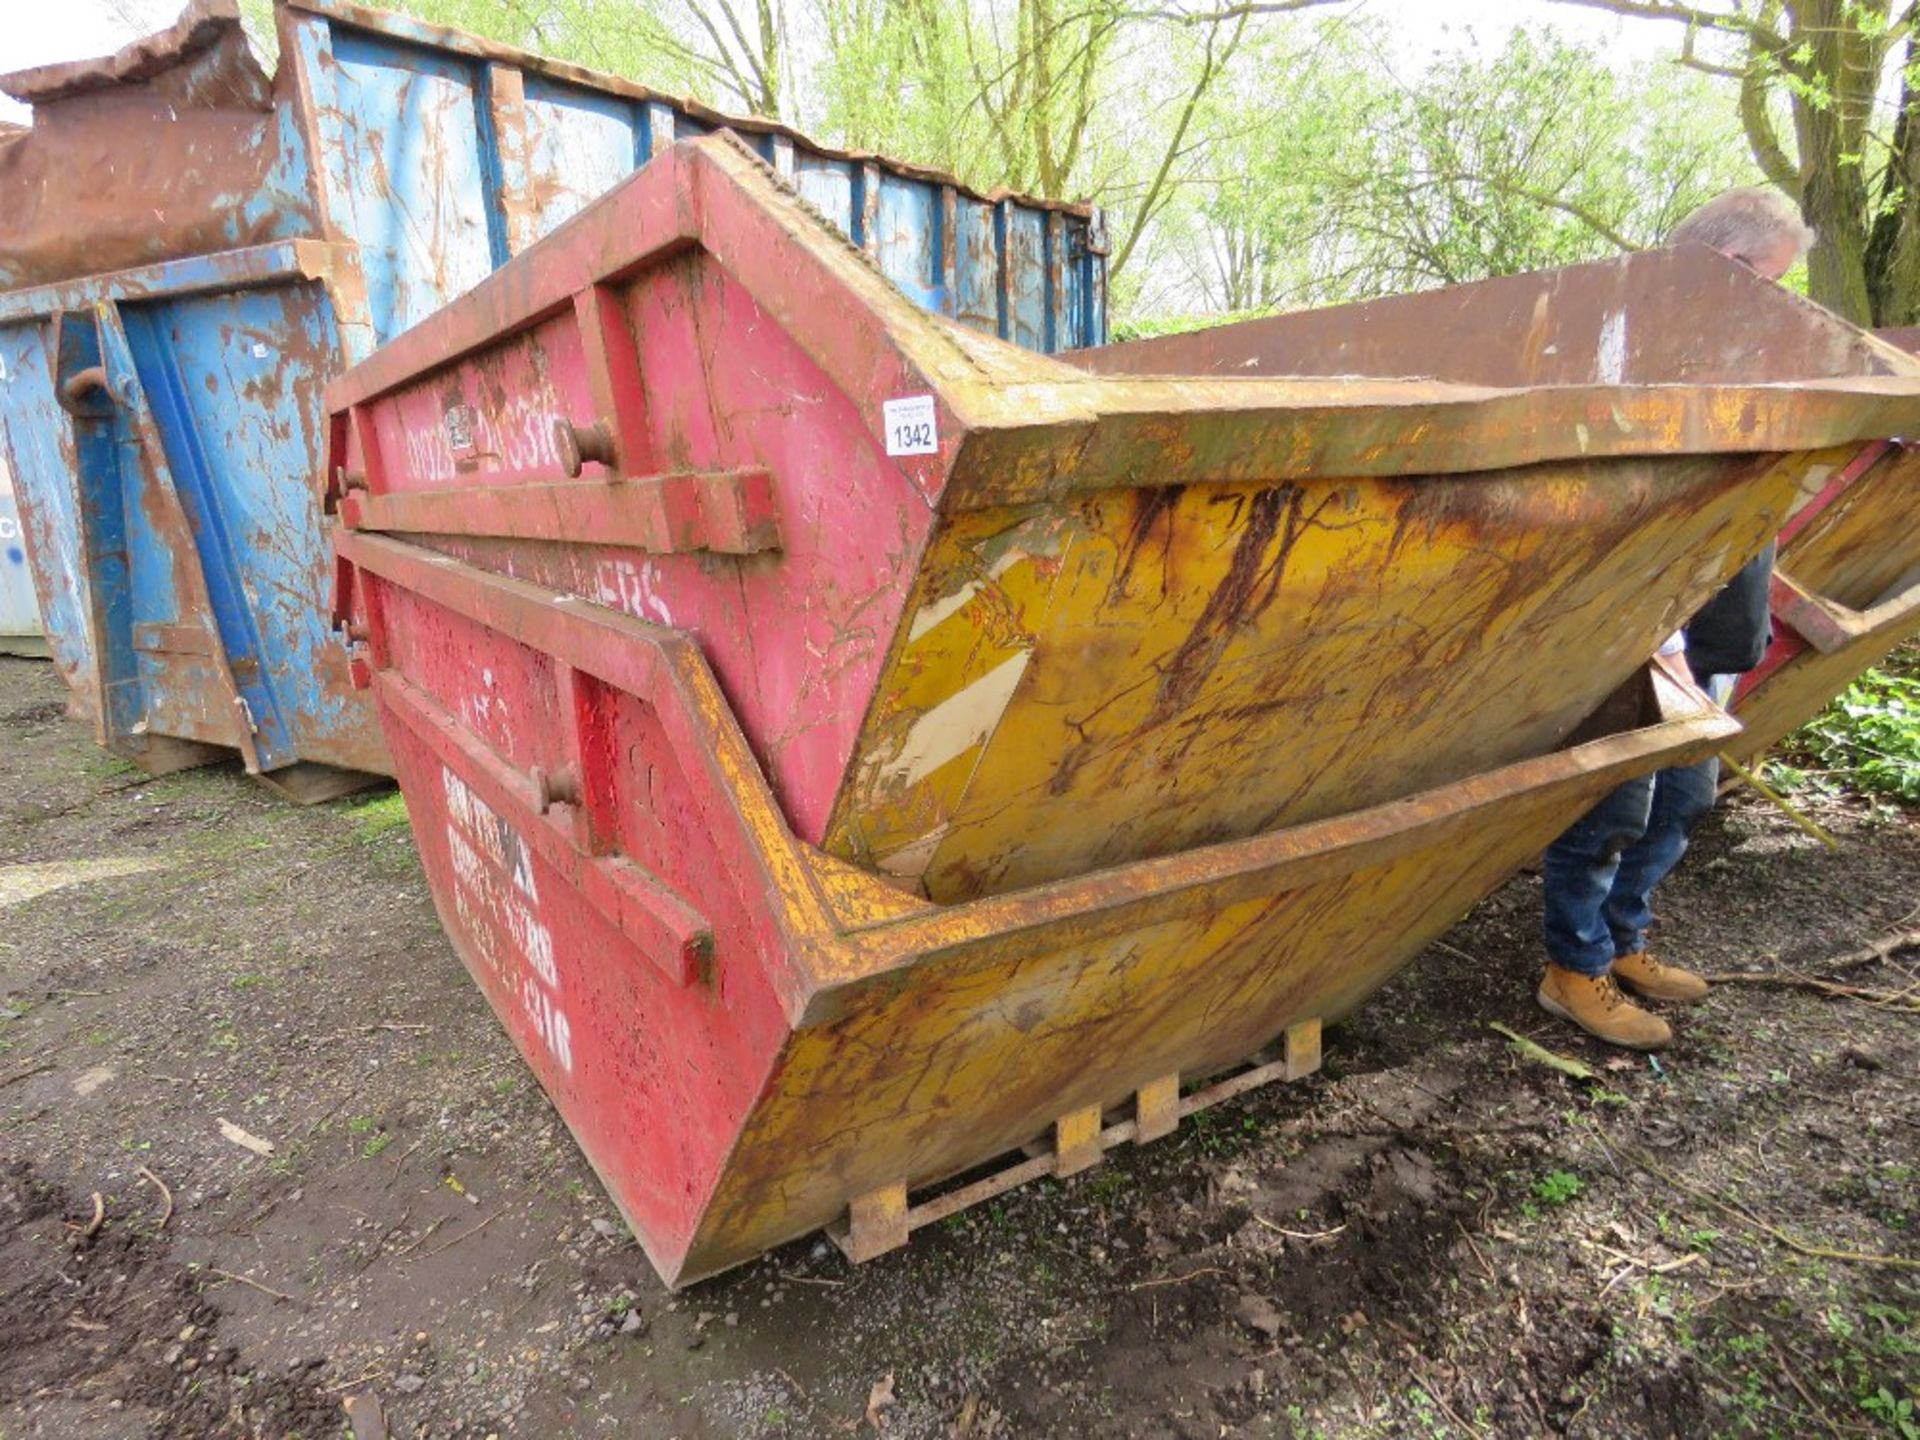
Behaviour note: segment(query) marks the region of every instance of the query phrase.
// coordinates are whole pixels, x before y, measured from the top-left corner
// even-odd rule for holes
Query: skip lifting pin
[[[578,425],[564,417],[554,419],[553,439],[563,472],[570,478],[579,477],[588,461],[611,467],[615,460],[613,437],[608,426],[600,422]]]
[[[537,807],[540,814],[546,815],[555,804],[579,805],[580,801],[580,789],[578,775],[570,768],[564,768],[551,772],[537,766],[530,771],[530,779],[535,790]]]

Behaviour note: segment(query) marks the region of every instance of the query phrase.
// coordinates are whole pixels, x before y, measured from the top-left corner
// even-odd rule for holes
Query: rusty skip
[[[1720,319],[1792,352],[1855,354],[1850,374],[1623,375],[1532,386],[1418,377],[1381,350],[1378,377],[1168,371],[1122,350],[1065,364],[932,319],[736,143],[721,136],[675,147],[503,270],[331,386],[329,474],[363,479],[337,491],[343,608],[367,628],[366,667],[446,929],[665,1278],[691,1281],[822,1225],[864,1257],[992,1185],[937,1186],[1036,1139],[1046,1152],[998,1174],[1070,1173],[1219,1096],[1198,1079],[1278,1043],[1256,1081],[1310,1069],[1319,1035],[1620,777],[1722,745],[1735,726],[1680,676],[1644,657],[1777,529],[1811,484],[1805,454],[1897,433],[1920,418],[1920,367],[1711,254],[1624,261],[1627,280],[1697,281]],[[1625,280],[1607,271],[1534,278],[1550,325]],[[1651,283],[1625,334],[1677,295]],[[588,424],[606,436],[591,456],[568,439]]]

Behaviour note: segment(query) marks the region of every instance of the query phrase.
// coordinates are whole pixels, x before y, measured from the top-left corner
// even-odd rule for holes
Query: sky
[[[1357,0],[1349,7],[1389,19],[1407,57],[1416,63],[1427,56],[1478,48],[1497,49],[1515,25],[1528,20],[1548,22],[1570,38],[1586,42],[1629,62],[1678,46],[1679,26],[1641,22],[1537,0]],[[183,0],[0,0],[0,73],[51,63],[107,54],[139,36],[165,27],[180,13]],[[25,124],[29,117],[25,107],[0,96],[0,119]]]

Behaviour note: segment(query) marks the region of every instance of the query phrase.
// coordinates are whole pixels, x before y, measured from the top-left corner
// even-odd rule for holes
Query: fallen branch
[[[1833,958],[1825,963],[1830,970],[1838,971],[1889,959],[1904,950],[1920,948],[1920,928],[1897,930],[1861,948]]]
[[[0,1089],[54,1068],[54,1062],[49,1060],[36,1063],[0,1078]]]
[[[1588,1241],[1583,1243],[1608,1255],[1621,1264],[1621,1269],[1607,1281],[1598,1298],[1604,1298],[1618,1284],[1636,1269],[1663,1276],[1693,1265],[1706,1263],[1704,1255],[1694,1252],[1666,1262],[1655,1262],[1620,1251],[1607,1246]]]
[[[1595,1124],[1590,1127],[1603,1146],[1640,1167],[1655,1177],[1733,1217],[1790,1249],[1810,1258],[1899,1269],[1920,1270],[1920,1259],[1901,1256],[1847,1250],[1805,1242],[1733,1202],[1725,1200],[1691,1183],[1637,1150],[1610,1138]]]
[[[391,1372],[391,1365],[372,1370],[347,1380],[335,1382],[319,1388],[317,1393],[324,1395],[346,1390],[373,1380],[383,1378]]]
[[[447,1217],[442,1217],[431,1222],[420,1235],[396,1252],[393,1258],[396,1260],[405,1256],[422,1244],[447,1222]]]
[[[1330,1229],[1316,1232],[1297,1231],[1284,1228],[1257,1214],[1250,1217],[1258,1224],[1273,1232],[1290,1239],[1307,1242],[1329,1239],[1339,1235],[1347,1229],[1347,1225],[1343,1223]]]
[[[1920,948],[1920,929],[1909,928],[1895,931],[1858,949],[1832,957],[1820,964],[1827,976],[1815,976],[1796,971],[1779,972],[1741,971],[1715,972],[1704,977],[1711,983],[1763,985],[1810,990],[1843,998],[1854,998],[1903,1010],[1920,1009],[1920,1003],[1909,1001],[1912,990],[1888,991],[1840,984],[1829,977],[1840,972],[1887,960],[1906,950]]]
[[[1591,1067],[1582,1062],[1550,1050],[1527,1038],[1499,1022],[1489,1022],[1489,1028],[1507,1037],[1511,1048],[1521,1056],[1576,1079],[1597,1080],[1597,1074]]]
[[[1182,1283],[1204,1275],[1229,1275],[1230,1271],[1217,1267],[1201,1267],[1184,1274],[1133,1283],[1126,1288],[1131,1292]]]
[[[164,1229],[174,1213],[174,1199],[170,1188],[150,1169],[142,1164],[137,1172],[145,1181],[153,1184],[161,1193],[165,1205],[158,1224],[159,1229]]]
[[[497,1210],[496,1212],[467,1230],[419,1256],[423,1259],[430,1258],[451,1248],[483,1230],[504,1214],[504,1210]]]
[[[1498,1276],[1470,1233],[1466,1231],[1463,1224],[1456,1220],[1456,1227],[1490,1281],[1495,1284],[1499,1283]]]
[[[1482,1440],[1485,1431],[1463,1419],[1448,1402],[1433,1378],[1431,1366],[1422,1352],[1420,1339],[1403,1326],[1388,1319],[1387,1324],[1401,1339],[1408,1359],[1415,1371],[1420,1388],[1434,1401],[1453,1424],[1475,1440]]]
[[[832,1288],[842,1288],[849,1282],[822,1277],[811,1277],[792,1272],[779,1271],[781,1279],[794,1283]]]
[[[1738,972],[1718,972],[1705,975],[1704,979],[1715,985],[1733,985],[1740,984],[1804,990],[1837,998],[1857,999],[1880,1006],[1920,1013],[1920,1000],[1912,998],[1913,988],[1901,991],[1890,991],[1847,985],[1794,972],[1772,973]]]
[[[1768,1339],[1780,1364],[1781,1369],[1814,1416],[1823,1424],[1830,1434],[1841,1436],[1843,1432],[1814,1399],[1789,1364],[1784,1350],[1777,1338],[1769,1334]]]
[[[299,1297],[266,1285],[247,1276],[209,1266],[209,1273],[224,1279],[240,1283],[275,1298],[295,1303],[304,1303]]]

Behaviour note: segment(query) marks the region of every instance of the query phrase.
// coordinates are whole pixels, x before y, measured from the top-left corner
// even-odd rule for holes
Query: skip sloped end
[[[1238,376],[1417,377],[1498,388],[1611,384],[1644,385],[1778,384],[1838,377],[1920,373],[1911,359],[1847,321],[1704,246],[1684,246],[1410,294],[1254,319],[1208,329],[1072,352],[1061,359],[1094,373]]]
[[[1133,1096],[1173,1075],[1190,1078],[1249,1056],[1296,1023],[1348,1014],[1492,886],[1621,777],[1707,753],[1737,728],[1690,684],[1648,669],[1630,681],[1625,703],[1585,742],[1363,812],[878,924],[846,942],[869,945],[876,963],[866,977],[825,993],[790,1041],[701,1215],[676,1283],[700,1279],[842,1218],[854,1199],[904,1187],[908,1197],[1034,1140],[1071,1112],[1124,1112]]]

